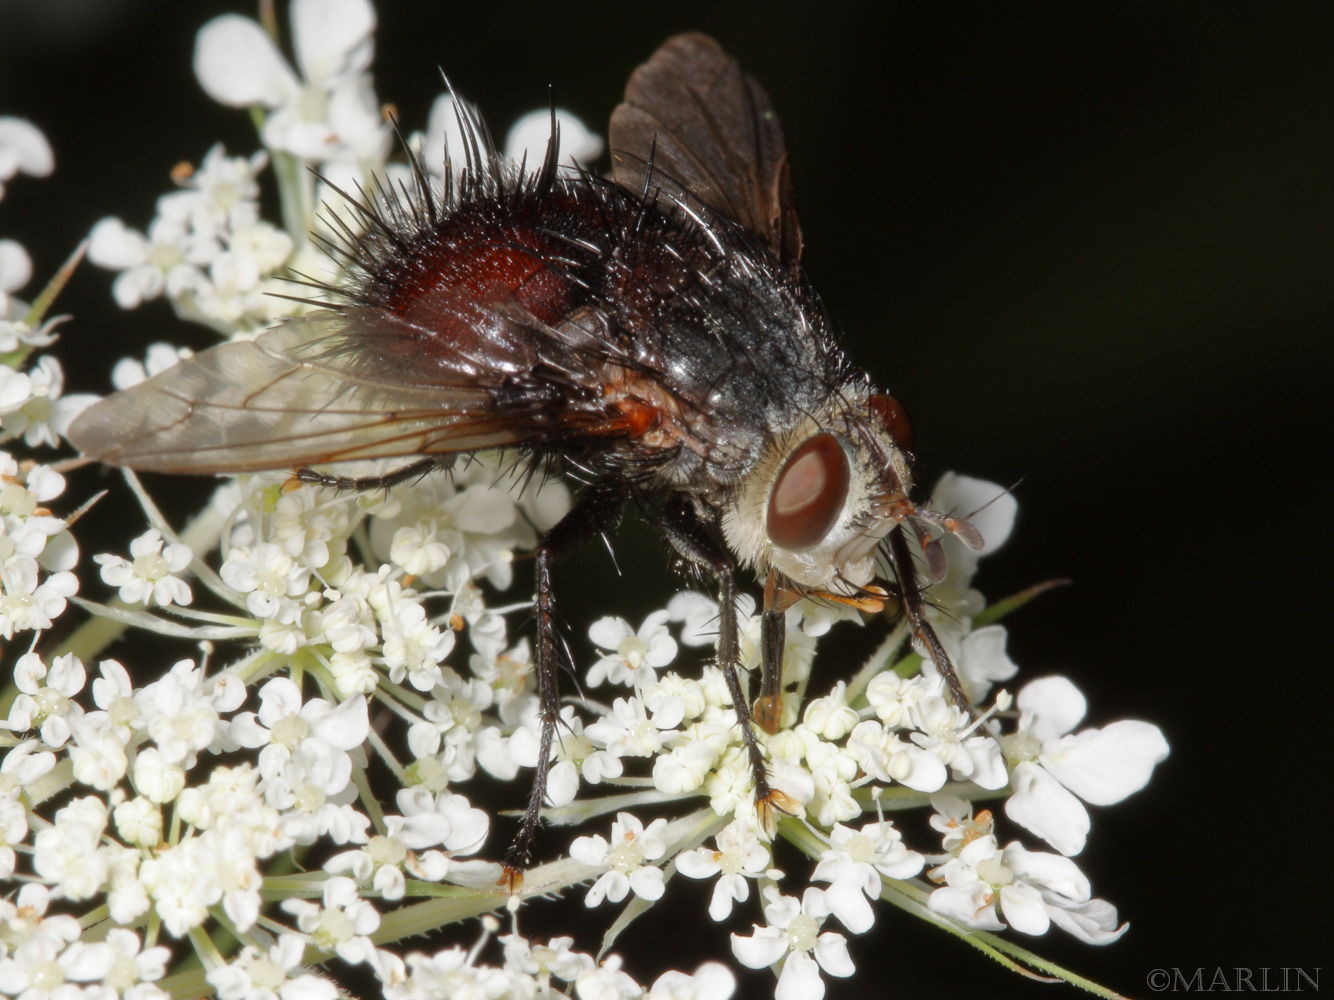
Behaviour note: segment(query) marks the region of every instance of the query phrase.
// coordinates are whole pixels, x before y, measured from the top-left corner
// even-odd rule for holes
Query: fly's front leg
[[[547,777],[560,709],[559,671],[562,646],[558,632],[554,594],[551,579],[552,564],[561,556],[602,532],[615,527],[625,503],[624,488],[614,484],[596,483],[580,493],[569,512],[543,536],[535,551],[536,575],[535,615],[537,636],[536,657],[540,728],[539,754],[529,799],[516,836],[505,856],[502,883],[515,891],[522,881],[522,872],[531,862],[532,848],[545,799]]]
[[[673,549],[689,564],[713,577],[718,587],[719,613],[718,664],[723,673],[734,707],[753,774],[757,812],[764,827],[771,831],[776,818],[774,812],[793,812],[794,805],[788,796],[770,786],[762,754],[755,735],[751,710],[741,686],[737,670],[740,658],[735,581],[731,559],[700,520],[689,500],[676,499],[665,507],[662,528]]]
[[[898,582],[899,600],[914,636],[923,644],[957,706],[974,722],[979,715],[964,691],[960,679],[948,654],[925,616],[925,599],[916,576],[916,571],[902,525],[893,528],[887,536],[889,556]]]

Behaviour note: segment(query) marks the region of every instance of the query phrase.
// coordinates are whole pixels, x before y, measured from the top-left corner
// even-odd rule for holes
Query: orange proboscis
[[[861,593],[853,595],[842,595],[821,591],[812,592],[809,596],[829,600],[868,613],[878,613],[882,611],[889,596],[888,592],[877,586],[872,585],[864,588]]]

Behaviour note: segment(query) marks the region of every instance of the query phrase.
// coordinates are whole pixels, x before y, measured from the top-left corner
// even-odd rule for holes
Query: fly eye
[[[909,452],[914,451],[914,432],[911,420],[902,404],[893,397],[881,394],[871,396],[869,405],[871,410],[891,436],[898,447]]]
[[[768,503],[767,522],[768,535],[775,544],[789,550],[798,551],[813,547],[822,541],[834,525],[843,507],[848,492],[850,471],[843,449],[832,434],[820,433],[807,440],[790,455],[777,477]]]

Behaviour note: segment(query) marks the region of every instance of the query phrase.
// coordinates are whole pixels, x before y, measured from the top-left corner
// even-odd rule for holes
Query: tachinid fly
[[[512,447],[583,484],[569,513],[540,540],[536,553],[537,666],[542,725],[540,760],[527,810],[506,860],[512,885],[529,861],[558,714],[560,655],[550,568],[559,555],[612,528],[630,503],[659,525],[678,561],[716,587],[720,602],[718,655],[746,738],[761,815],[785,808],[786,798],[769,786],[752,723],[775,732],[781,719],[783,612],[802,595],[878,610],[892,592],[961,706],[971,711],[947,657],[925,618],[913,551],[925,552],[929,576],[941,570],[939,537],[951,531],[972,547],[982,542],[967,521],[921,509],[911,501],[911,428],[903,409],[852,365],[800,267],[801,243],[781,128],[764,91],[708,37],[692,33],[671,38],[632,76],[610,123],[611,177],[558,172],[555,134],[539,172],[527,172],[497,156],[479,119],[461,109],[463,142],[442,191],[433,191],[419,163],[412,194],[381,185],[353,200],[361,231],[349,227],[327,247],[348,276],[315,314],[282,323],[255,340],[214,347],[85,411],[68,435],[88,458],[145,471],[222,474],[288,468],[305,481],[359,489],[401,482],[460,452]],[[761,691],[752,711],[740,689],[735,570],[749,566],[763,583]],[[389,476],[356,480],[314,471],[313,466],[395,456],[420,456]],[[883,565],[890,570],[886,590],[872,582]]]

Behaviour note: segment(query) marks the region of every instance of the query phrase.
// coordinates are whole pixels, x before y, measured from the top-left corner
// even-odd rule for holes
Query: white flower
[[[293,841],[280,833],[279,815],[259,797],[253,767],[215,767],[205,784],[184,788],[176,802],[176,815],[195,829],[194,835],[143,860],[135,887],[146,893],[168,930],[179,937],[206,920],[209,908],[221,904],[226,915],[242,932],[255,924],[260,915],[261,860],[292,846]]]
[[[193,768],[197,753],[212,745],[220,736],[220,712],[234,709],[245,693],[242,685],[212,685],[207,682],[202,669],[188,659],[176,663],[166,675],[136,692],[135,697],[144,731],[156,744],[165,762]]]
[[[346,568],[355,579],[334,579],[338,572],[333,563],[344,554],[346,537],[355,526],[354,513],[357,503],[356,497],[330,497],[327,491],[308,488],[281,492],[275,502],[263,482],[257,481],[258,490],[250,499],[263,505],[266,540],[278,544],[296,561],[319,574],[324,581],[346,593],[368,596],[364,590],[380,585],[381,575],[350,565]]]
[[[347,875],[355,879],[359,885],[367,886],[386,900],[402,899],[406,889],[403,867],[409,860],[408,848],[397,837],[374,835],[363,848],[342,852],[328,859],[322,867],[331,875]]]
[[[656,979],[645,994],[647,1000],[726,1000],[734,994],[736,987],[735,975],[724,965],[717,962],[704,962],[692,975],[674,970],[664,973]]]
[[[598,748],[584,731],[583,721],[575,715],[572,706],[565,706],[561,711],[558,723],[558,735],[553,746],[554,762],[548,771],[546,787],[548,801],[555,806],[569,805],[577,793],[580,777],[592,784],[621,775],[621,763],[613,754]],[[521,766],[536,767],[539,758],[541,735],[541,722],[535,699],[522,725],[511,736],[509,742],[510,757]]]
[[[128,604],[144,604],[150,606],[188,605],[192,599],[191,588],[178,575],[189,567],[193,554],[187,545],[175,542],[166,543],[155,527],[132,541],[129,547],[133,562],[112,554],[98,554],[93,559],[102,567],[101,575],[104,582],[119,589],[119,599]]]
[[[859,721],[859,713],[847,703],[845,682],[839,681],[827,696],[808,700],[803,712],[803,725],[810,731],[818,735],[825,740],[836,741],[843,739],[852,731]]]
[[[306,592],[310,584],[310,570],[297,562],[283,549],[272,543],[262,542],[254,546],[233,548],[218,572],[223,581],[245,597],[247,610],[257,618],[283,623],[295,622],[300,612],[300,605],[294,600]]]
[[[380,116],[367,73],[373,53],[374,9],[364,0],[296,0],[291,7],[292,43],[303,78],[299,80],[267,33],[256,22],[238,15],[223,15],[204,25],[197,37],[194,60],[195,72],[207,93],[220,103],[241,107],[259,106],[270,109],[262,130],[267,147],[313,161],[378,159],[382,154],[388,132]]]
[[[424,606],[415,598],[401,597],[377,611],[383,636],[382,654],[391,682],[400,683],[405,677],[417,691],[430,691],[444,679],[439,665],[452,651],[455,640],[453,631],[439,628],[429,620]]]
[[[69,750],[74,778],[80,782],[107,793],[115,788],[125,774],[128,762],[122,731],[117,729],[105,713],[95,712],[83,716],[73,724],[74,741]]]
[[[402,816],[386,816],[385,821],[388,834],[414,851],[439,846],[454,854],[473,854],[483,846],[489,829],[489,816],[482,810],[474,808],[464,796],[451,793],[432,794],[423,787],[399,789],[395,799],[403,812]]]
[[[1004,787],[1008,779],[1005,761],[996,740],[987,734],[964,735],[970,729],[968,719],[960,709],[941,694],[934,694],[917,700],[913,714],[917,729],[909,734],[909,738],[918,746],[936,756],[961,780],[969,780],[985,789],[998,789]]]
[[[55,516],[45,505],[65,491],[65,478],[47,466],[25,464],[23,468],[8,454],[0,451],[0,566],[16,556],[34,558],[39,568],[54,572],[71,570],[78,564],[78,547],[69,531],[67,522]]]
[[[42,581],[37,560],[24,556],[13,556],[0,564],[0,636],[9,640],[15,632],[29,630],[40,631],[48,628],[65,610],[68,598],[77,593],[79,582],[75,573],[65,571],[54,573]]]
[[[220,901],[222,890],[218,882],[217,859],[209,850],[213,841],[198,837],[158,852],[143,861],[139,871],[138,882],[151,899],[156,913],[169,933],[176,937],[181,937],[204,922],[208,915],[208,908]]]
[[[1059,855],[1028,851],[1015,841],[1000,850],[994,837],[986,834],[964,844],[957,855],[929,873],[932,879],[946,884],[933,891],[927,902],[931,909],[967,925],[988,930],[1001,930],[1008,924],[1021,933],[1043,935],[1053,922],[1088,943],[1107,944],[1122,936],[1128,925],[1116,926],[1116,910],[1103,900],[1092,899],[1088,880],[1071,860]]]
[[[1006,815],[1042,838],[1066,856],[1080,853],[1089,829],[1089,817],[1080,799],[1095,805],[1113,804],[1145,787],[1156,765],[1165,759],[1170,751],[1160,728],[1146,722],[1127,720],[1069,735],[1085,714],[1086,703],[1082,694],[1065,677],[1048,677],[1031,682],[1020,691],[1017,699],[1021,714],[1018,731],[1004,739],[1005,752],[1015,763],[1013,780],[1016,791],[1005,803]]]
[[[458,594],[470,579],[482,576],[499,589],[511,585],[514,549],[530,549],[536,541],[536,532],[526,514],[525,499],[497,482],[503,473],[495,458],[475,459],[462,469],[454,468],[449,475],[426,476],[410,490],[396,491],[382,509],[375,511],[370,524],[372,548],[378,556],[394,561],[396,555],[417,566],[435,565],[446,550],[449,556],[440,568],[421,573],[421,584]],[[529,486],[529,498],[542,494],[536,487]]]
[[[122,741],[128,741],[130,733],[139,724],[139,708],[129,675],[124,666],[114,660],[104,660],[99,663],[100,677],[94,679],[91,686],[94,703],[105,712],[110,722],[119,730]]]
[[[570,856],[584,864],[608,869],[591,885],[585,899],[585,905],[591,908],[600,904],[604,898],[618,903],[631,891],[640,898],[652,902],[662,897],[665,885],[662,869],[645,863],[664,857],[666,844],[662,837],[667,821],[661,818],[652,821],[647,828],[632,814],[621,812],[613,823],[610,841],[597,835],[576,838],[570,846]]]
[[[56,762],[55,754],[45,748],[38,740],[28,739],[20,742],[9,751],[0,762],[0,795],[13,795],[24,785],[32,783],[51,772]]]
[[[447,565],[451,554],[450,546],[441,535],[441,525],[434,518],[399,527],[394,533],[389,549],[389,556],[394,565],[410,576],[427,576],[435,573]]]
[[[268,680],[259,691],[260,707],[258,713],[238,713],[229,724],[229,736],[242,747],[259,748],[258,768],[267,783],[283,783],[290,779],[284,774],[298,752],[314,757],[329,758],[328,774],[340,776],[325,789],[326,795],[341,792],[353,767],[348,753],[361,747],[370,732],[366,700],[360,694],[336,705],[318,697],[302,702],[300,688],[287,676]]]
[[[846,740],[846,752],[854,759],[865,774],[882,782],[898,782],[917,791],[934,792],[944,785],[948,777],[947,767],[936,754],[910,743],[875,719],[868,719],[858,724]]]
[[[866,824],[859,831],[837,823],[830,832],[831,845],[822,856],[811,877],[813,881],[826,881],[831,884],[825,892],[825,898],[830,910],[853,933],[864,933],[873,926],[874,916],[869,901],[880,898],[881,878],[906,879],[916,876],[924,866],[923,856],[906,848],[897,829],[888,820]]]
[[[754,825],[741,821],[732,821],[715,837],[716,851],[703,847],[681,853],[676,857],[677,870],[686,877],[700,879],[720,875],[715,884],[709,907],[709,914],[713,920],[721,922],[730,916],[733,903],[748,900],[750,891],[747,878],[756,878],[768,871],[771,858],[769,850],[760,839]]]
[[[0,200],[5,194],[4,184],[20,172],[39,177],[50,175],[54,168],[54,156],[49,143],[41,131],[26,120],[11,116],[0,116]]]
[[[515,163],[523,163],[527,172],[537,173],[545,160],[549,140],[552,135],[552,112],[548,110],[536,110],[521,116],[509,129],[504,144],[505,155]],[[587,166],[601,155],[604,145],[600,136],[588,129],[578,117],[562,109],[555,109],[555,117],[559,132],[559,162],[563,165]]]
[[[575,982],[575,995],[581,1000],[639,1000],[643,992],[641,987],[622,968],[622,958],[612,953],[583,972]]]
[[[859,768],[856,757],[837,744],[822,740],[804,725],[795,730],[777,734],[769,742],[775,757],[774,780],[776,787],[789,788],[781,784],[784,764],[790,774],[808,776],[812,786],[812,795],[802,797],[809,813],[818,825],[825,827],[861,815],[861,807],[853,797],[853,783],[858,777]],[[799,747],[806,766],[799,765],[797,756],[788,757],[784,750],[785,745],[794,751]]]
[[[1009,657],[1006,651],[1006,631],[1003,626],[992,624],[969,632],[964,636],[956,649],[948,650],[954,654],[954,665],[967,695],[974,704],[979,704],[987,700],[992,684],[1008,680],[1018,673],[1018,667]]]
[[[251,945],[245,946],[231,963],[211,968],[207,974],[208,982],[214,987],[220,1000],[334,1000],[339,990],[332,982],[314,973],[303,971],[301,963],[306,944],[300,934],[284,933],[265,951]]]
[[[554,937],[544,945],[535,944],[516,934],[500,936],[504,951],[504,963],[507,971],[541,977],[552,976],[571,983],[594,966],[593,960],[586,954],[574,951],[572,947],[574,941],[572,937]]]
[[[11,946],[36,938],[44,938],[58,946],[78,938],[80,931],[77,919],[67,914],[47,914],[48,908],[53,896],[49,887],[38,882],[29,882],[20,886],[17,891],[0,900],[0,926],[5,944]]]
[[[234,241],[237,234],[269,231],[272,227],[258,219],[258,202],[261,193],[258,177],[268,165],[268,155],[261,150],[248,157],[228,157],[222,144],[215,144],[205,155],[199,166],[183,180],[181,187],[198,195],[185,201],[193,215],[194,228],[203,233],[214,227],[221,231],[232,230]],[[264,262],[263,270],[271,270],[282,264],[291,248],[288,241],[288,249],[275,259],[271,258]]]
[[[590,739],[606,747],[608,759],[604,760],[599,777],[619,777],[623,767],[617,758],[624,756],[650,758],[655,757],[665,744],[671,728],[663,725],[659,718],[648,719],[645,703],[637,698],[617,698],[608,714],[586,727],[585,732]]]
[[[23,287],[31,279],[32,269],[31,259],[23,246],[12,239],[0,239],[0,328],[3,328],[4,340],[0,342],[0,353],[8,353],[18,346],[20,339],[17,328],[17,316],[11,319],[9,315],[12,308],[17,314],[19,303],[10,304],[8,293]]]
[[[197,293],[204,280],[203,270],[222,249],[216,233],[198,233],[193,229],[189,204],[177,195],[159,198],[157,215],[150,224],[146,235],[129,228],[118,218],[110,217],[100,220],[89,235],[89,260],[99,266],[121,272],[112,283],[113,298],[122,309],[132,309],[165,293],[175,303]]]
[[[0,879],[10,879],[14,873],[16,858],[15,846],[23,843],[28,834],[27,813],[15,794],[0,794]]]
[[[143,361],[133,358],[122,358],[113,366],[111,380],[114,387],[123,390],[138,384],[148,378],[174,367],[180,361],[193,355],[190,349],[176,346],[161,342],[149,344]]]
[[[340,876],[329,878],[324,884],[323,905],[300,899],[283,900],[282,908],[296,917],[298,927],[318,949],[336,952],[343,960],[353,964],[373,959],[374,949],[369,937],[380,925],[380,915],[370,903],[358,897],[355,881]]]
[[[14,685],[20,693],[14,700],[5,727],[20,732],[37,729],[44,744],[56,748],[63,746],[70,739],[72,725],[83,715],[83,709],[72,700],[84,687],[86,672],[81,661],[69,654],[59,656],[48,666],[37,653],[29,652],[19,657],[13,668]]]
[[[26,374],[0,366],[0,423],[6,436],[21,438],[28,447],[56,446],[73,420],[97,398],[89,394],[63,395],[64,377],[60,364],[55,358],[45,355],[38,358]]]
[[[586,682],[593,688],[605,681],[630,686],[643,686],[653,683],[656,670],[670,663],[676,654],[677,647],[666,627],[670,612],[664,610],[651,613],[637,631],[621,618],[605,617],[595,622],[589,629],[589,635],[595,644],[608,652],[589,669]]]
[[[439,755],[428,767],[440,766],[449,781],[465,781],[475,773],[479,752],[484,754],[483,766],[500,777],[513,778],[518,766],[510,753],[507,740],[495,725],[488,725],[483,715],[494,703],[494,690],[481,680],[466,680],[450,668],[441,672],[440,682],[422,711],[423,718],[413,722],[408,731],[408,746],[419,760],[419,770],[426,759]]]
[[[672,739],[670,753],[656,755],[653,764],[653,779],[655,788],[666,795],[679,795],[699,790],[706,781],[710,781],[710,794],[714,794],[713,784],[716,777],[710,774],[730,745],[737,726],[730,718],[710,718],[698,722],[682,730]],[[721,797],[712,804],[720,814],[727,814],[733,805],[747,797],[752,790],[745,773],[735,773],[740,785],[735,790],[735,798]]]
[[[260,152],[248,158],[227,157],[219,144],[208,151],[198,169],[179,181],[182,188],[160,197],[146,236],[129,228],[118,218],[103,218],[90,233],[89,258],[100,266],[121,271],[113,284],[113,295],[121,308],[130,308],[165,293],[179,315],[210,325],[227,335],[267,325],[274,316],[292,314],[297,305],[275,305],[278,300],[263,295],[272,289],[272,276],[286,265],[293,248],[291,237],[259,217],[257,174],[265,167],[268,158]]]
[[[980,837],[992,835],[994,818],[990,810],[983,810],[974,816],[971,803],[952,794],[941,793],[931,796],[930,802],[934,811],[929,820],[931,827],[941,834],[943,846],[948,853],[955,854],[965,845]]]
[[[151,849],[161,843],[163,828],[161,811],[155,803],[142,796],[137,796],[116,806],[113,812],[117,832],[126,843]]]
[[[169,996],[164,991],[144,985],[162,979],[171,953],[168,948],[160,946],[143,949],[138,933],[124,928],[111,928],[102,942],[77,941],[71,944],[60,960],[70,980],[90,983],[137,1000]]]
[[[667,609],[670,621],[681,624],[680,636],[682,644],[693,647],[713,645],[717,641],[719,610],[717,602],[702,594],[691,591],[682,591],[674,595],[668,602]]]
[[[819,971],[841,978],[851,977],[855,969],[848,954],[846,940],[842,935],[829,931],[821,933],[820,927],[830,913],[823,890],[808,886],[800,900],[780,893],[776,886],[764,888],[766,927],[756,926],[751,936],[731,935],[733,953],[740,962],[750,968],[763,968],[784,960],[775,992],[775,1000],[819,1000],[826,991]]]
[[[75,800],[57,812],[53,824],[39,831],[34,838],[33,866],[38,875],[61,897],[71,900],[87,899],[101,889],[107,876],[106,860],[98,848],[107,823],[108,815],[106,802],[94,796],[86,796]]]

